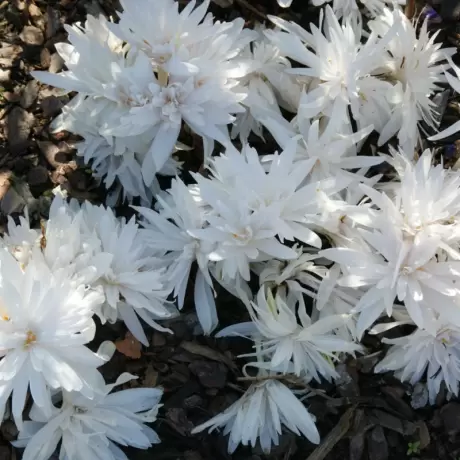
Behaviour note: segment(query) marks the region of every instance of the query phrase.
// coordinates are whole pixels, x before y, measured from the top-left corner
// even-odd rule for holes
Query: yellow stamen
[[[166,87],[168,83],[169,75],[165,70],[160,67],[159,67],[157,71],[158,75],[158,81],[161,87]]]
[[[24,343],[24,348],[27,349],[38,340],[37,339],[36,335],[33,332],[29,330],[27,333],[25,342]]]

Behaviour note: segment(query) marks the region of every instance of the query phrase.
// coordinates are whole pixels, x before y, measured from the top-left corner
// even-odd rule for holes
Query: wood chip
[[[223,354],[206,346],[201,345],[195,342],[183,341],[180,346],[187,351],[193,354],[199,355],[212,360],[224,363],[225,365],[233,371],[236,372],[238,369],[234,362],[229,358]]]
[[[2,199],[5,195],[11,185],[10,178],[11,180],[12,175],[11,171],[3,171],[5,172],[0,172],[0,199]]]
[[[323,460],[330,453],[333,448],[346,434],[350,429],[355,411],[356,407],[351,407],[344,413],[337,424],[328,434],[323,440],[321,444],[310,454],[307,460]]]
[[[23,42],[29,45],[41,45],[44,43],[44,39],[43,34],[37,27],[33,26],[25,26],[19,36]]]

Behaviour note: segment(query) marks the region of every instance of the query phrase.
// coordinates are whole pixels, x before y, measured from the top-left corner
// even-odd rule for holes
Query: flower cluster
[[[155,320],[174,316],[174,309],[166,303],[167,292],[162,276],[163,272],[155,258],[147,254],[136,222],[116,218],[111,210],[86,203],[81,206],[75,201],[68,203],[58,194],[52,203],[49,218],[38,230],[31,228],[28,218],[21,218],[18,224],[9,217],[8,232],[2,240],[0,255],[1,287],[0,345],[2,358],[0,362],[0,413],[2,420],[11,394],[11,414],[20,432],[20,445],[28,445],[24,458],[49,459],[62,437],[61,456],[74,460],[102,457],[113,460],[126,458],[112,441],[145,449],[159,441],[155,432],[142,423],[154,421],[162,391],[158,389],[146,389],[130,396],[132,389],[107,396],[115,385],[106,385],[99,368],[110,359],[115,349],[113,342],[103,342],[96,353],[87,347],[95,337],[96,326],[93,317],[97,314],[103,322],[123,319],[130,330],[143,342],[147,340],[138,316],[154,327],[163,329]],[[23,421],[23,412],[29,390],[35,406],[29,415],[33,422]],[[135,376],[121,376],[117,384],[125,383]],[[112,410],[114,419],[101,425],[108,415],[108,410]],[[65,400],[60,408],[56,406],[58,396]],[[128,421],[132,425],[128,437],[125,432]],[[84,439],[92,438],[94,444],[87,445]],[[98,455],[92,454],[91,449],[98,449]]]
[[[210,0],[195,8],[195,1],[191,1],[180,13],[174,0],[143,0],[139,2],[121,1],[124,8],[118,24],[109,23],[104,17],[89,17],[84,25],[67,26],[70,44],[59,44],[55,47],[69,69],[57,75],[35,71],[34,76],[45,83],[78,93],[54,122],[55,130],[66,129],[82,136],[85,140],[78,145],[78,154],[87,162],[92,161],[96,175],[103,178],[106,186],[120,185],[126,198],[139,196],[146,202],[150,202],[153,191],[158,190],[155,174],[175,175],[181,167],[171,154],[182,147],[178,140],[183,123],[203,139],[206,154],[211,153],[214,140],[226,146],[230,141],[227,127],[244,108],[240,104],[246,94],[235,89],[239,79],[249,71],[237,55],[252,40],[253,34],[243,28],[244,22],[241,18],[229,23],[214,22],[212,17],[205,16]]]
[[[444,387],[450,395],[458,395],[460,378],[460,171],[445,167],[428,145],[460,131],[460,121],[440,132],[445,97],[451,88],[460,93],[460,70],[454,62],[455,49],[442,46],[427,17],[417,23],[409,20],[395,2],[338,0],[324,6],[308,31],[293,22],[270,16],[271,23],[245,29],[243,18],[222,23],[206,12],[211,1],[189,2],[182,10],[174,0],[122,0],[118,23],[89,16],[84,25],[67,26],[70,42],[55,45],[68,69],[58,74],[33,73],[41,81],[76,93],[52,127],[81,135],[76,151],[109,189],[107,204],[129,203],[133,218],[119,218],[110,207],[54,197],[48,220],[35,230],[27,216],[9,222],[0,253],[0,368],[0,413],[12,394],[12,415],[20,431],[16,445],[26,447],[24,459],[48,459],[61,441],[62,459],[126,459],[117,444],[145,448],[160,441],[154,431],[143,423],[155,420],[162,392],[156,388],[110,392],[134,377],[123,373],[114,385],[106,385],[98,368],[111,358],[114,344],[103,342],[96,354],[87,347],[95,335],[94,314],[104,323],[121,320],[142,344],[149,345],[145,326],[172,334],[162,321],[180,314],[191,291],[201,334],[242,338],[251,344],[240,380],[251,383],[240,400],[196,427],[193,433],[222,426],[229,437],[228,452],[242,445],[260,444],[265,453],[278,444],[284,428],[317,444],[321,437],[304,401],[312,386],[339,379],[336,363],[366,351],[360,342],[365,334],[384,334],[393,327],[393,338],[381,338],[391,347],[374,371],[389,372],[413,384],[426,379],[431,403]],[[233,296],[242,322],[219,329],[219,295],[223,288]],[[195,152],[181,141],[201,137],[204,154],[192,163]],[[22,421],[28,389],[34,402],[27,422]],[[254,149],[270,134],[279,147]],[[289,7],[291,2],[278,0],[281,6]]]

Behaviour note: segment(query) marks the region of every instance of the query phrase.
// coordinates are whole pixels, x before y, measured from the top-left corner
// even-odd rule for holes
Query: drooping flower
[[[338,353],[353,353],[362,349],[355,343],[343,339],[335,334],[334,330],[345,325],[347,320],[347,315],[334,315],[315,321],[306,313],[305,306],[297,302],[295,298],[282,295],[277,291],[275,298],[270,289],[262,286],[258,293],[256,302],[252,302],[249,308],[252,324],[244,323],[230,326],[219,332],[218,337],[239,334],[251,337],[260,341],[260,349],[256,353],[268,357],[271,369],[287,373],[290,368],[296,375],[314,379],[318,381],[322,377],[329,381],[338,376],[333,365]]]
[[[219,427],[224,427],[224,435],[229,434],[228,450],[230,454],[234,452],[239,444],[255,446],[258,439],[264,452],[270,452],[272,445],[278,445],[283,425],[296,434],[305,436],[310,442],[318,444],[320,440],[319,434],[312,416],[291,390],[280,381],[268,378],[262,382],[252,384],[243,396],[226,410],[193,429],[192,435],[209,428],[209,432]]]
[[[425,376],[429,395],[430,404],[434,404],[443,381],[451,395],[457,396],[459,391],[460,373],[460,329],[442,316],[434,323],[433,332],[417,328],[411,335],[394,339],[382,339],[386,343],[392,345],[386,357],[376,365],[375,372],[382,372],[395,371],[395,375],[403,381],[409,381],[413,386]]]
[[[31,421],[26,421],[18,436],[18,440],[13,443],[16,447],[25,447],[23,460],[47,460],[54,452],[61,441],[60,457],[72,460],[104,459],[109,460],[127,460],[128,458],[117,445],[132,446],[141,449],[147,449],[160,441],[155,431],[145,424],[155,422],[159,406],[162,390],[154,388],[134,388],[111,393],[114,388],[136,377],[129,374],[121,374],[114,384],[106,385],[101,393],[95,399],[91,400],[77,393],[64,393],[61,407],[53,410],[52,415],[47,415],[37,406],[33,406],[30,415]]]

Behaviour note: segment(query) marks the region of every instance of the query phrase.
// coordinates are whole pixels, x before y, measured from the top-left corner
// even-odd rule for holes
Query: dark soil
[[[226,453],[227,440],[218,433],[191,436],[192,428],[228,406],[244,392],[246,383],[238,381],[241,367],[235,356],[246,350],[248,344],[238,339],[217,340],[192,335],[197,323],[191,295],[181,317],[169,323],[175,334],[171,335],[151,331],[151,347],[133,348],[130,359],[124,351],[126,330],[122,324],[104,327],[98,340],[113,339],[126,354],[118,352],[103,371],[107,381],[113,381],[122,372],[130,372],[140,376],[131,386],[163,386],[165,403],[155,426],[163,443],[147,451],[127,450],[130,460],[223,460],[227,459],[246,460],[272,459],[277,460],[378,460],[416,458],[427,460],[456,460],[460,458],[460,404],[455,400],[447,402],[442,391],[435,406],[419,408],[426,396],[421,388],[402,384],[391,376],[373,374],[373,368],[383,347],[375,336],[365,338],[370,355],[351,360],[339,367],[342,378],[337,385],[322,385],[318,395],[309,399],[310,410],[317,418],[323,443],[317,448],[304,439],[285,432],[279,446],[267,457],[258,449],[239,448],[233,456]],[[59,71],[62,64],[53,44],[67,39],[62,25],[82,21],[88,13],[116,16],[117,0],[0,0],[0,224],[4,225],[7,215],[17,215],[27,205],[35,218],[46,217],[53,186],[62,185],[74,198],[100,201],[104,193],[93,180],[87,168],[77,162],[70,145],[76,138],[68,133],[50,134],[49,124],[69,98],[57,90],[35,82],[29,74],[33,69]],[[307,0],[294,0],[292,9],[282,11],[275,0],[214,0],[212,10],[218,18],[229,20],[242,15],[249,25],[265,19],[267,14],[281,14],[305,27],[317,17],[317,9],[309,6]],[[460,36],[457,24],[458,4],[451,0],[434,8],[443,13],[443,20],[433,26],[442,29],[442,37],[450,46],[459,44]],[[220,291],[218,308],[224,325],[244,320],[244,309],[237,300]],[[21,459],[21,452],[11,448],[9,442],[17,436],[14,424],[7,422],[0,427],[0,460]],[[436,147],[447,164],[454,165],[459,157],[456,138]],[[458,118],[458,103],[450,99],[444,122]],[[273,150],[273,141],[267,146],[258,142],[257,148]]]

